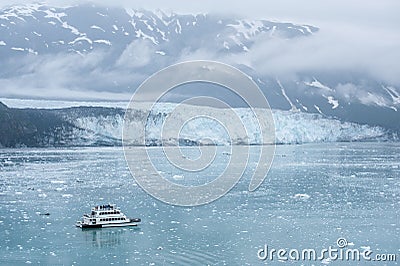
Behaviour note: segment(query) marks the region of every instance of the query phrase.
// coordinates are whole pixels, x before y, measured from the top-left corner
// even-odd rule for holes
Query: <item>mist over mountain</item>
[[[326,34],[318,25],[299,25],[291,23],[241,18],[229,15],[197,14],[180,14],[83,4],[66,7],[56,7],[43,4],[13,5],[0,10],[0,57],[2,61],[0,72],[0,97],[32,99],[91,100],[128,101],[135,90],[148,76],[169,65],[187,60],[204,59],[220,61],[234,65],[252,77],[264,93],[273,109],[287,111],[288,116],[314,117],[342,123],[356,123],[393,132],[400,132],[400,94],[399,83],[392,73],[382,73],[375,68],[363,68],[343,62],[344,67],[338,67],[340,62],[325,62],[321,59],[319,47]],[[1,107],[1,119],[8,122],[2,129],[2,136],[6,131],[16,138],[12,141],[4,137],[2,144],[8,147],[20,142],[20,138],[12,133],[15,129],[24,136],[32,131],[41,132],[40,120],[45,118],[47,128],[59,129],[69,136],[75,134],[80,128],[60,114],[67,111],[26,110],[22,111]],[[116,139],[115,135],[100,138],[89,143],[115,143]],[[122,116],[123,111],[104,108],[100,112],[112,112],[102,117]],[[205,94],[216,94],[214,87],[202,88]],[[172,102],[179,102],[181,96],[172,94],[168,99]],[[189,95],[196,95],[196,86],[184,92]],[[332,58],[343,52],[332,50]],[[233,108],[243,107],[238,102],[233,102]],[[80,109],[70,109],[68,116]],[[33,143],[44,137],[39,135]],[[81,109],[91,112],[98,109]],[[89,138],[82,137],[82,143]]]

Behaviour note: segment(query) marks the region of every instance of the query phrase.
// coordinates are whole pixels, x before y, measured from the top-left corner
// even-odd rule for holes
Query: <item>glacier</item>
[[[122,145],[122,141],[129,145],[147,145],[151,146],[168,145],[232,145],[292,144],[334,142],[369,141],[398,141],[398,133],[382,127],[343,121],[323,114],[302,112],[298,110],[274,110],[242,108],[219,108],[213,107],[161,102],[150,108],[148,103],[144,104],[136,103],[132,109],[126,109],[126,102],[94,102],[73,102],[10,100],[5,100],[6,105],[0,103],[0,146],[11,147],[88,146],[117,146]],[[270,119],[261,119],[261,124],[257,119],[260,115],[271,114]],[[123,139],[124,126],[128,136]]]
[[[214,144],[218,145],[241,144],[267,144],[263,138],[252,110],[248,108],[233,108],[233,113],[238,115],[247,131],[247,135],[237,135],[239,131],[230,136],[223,124],[218,123],[218,121],[229,121],[231,113],[224,109],[210,107],[188,106],[183,106],[183,112],[192,114],[193,118],[204,111],[199,110],[205,108],[209,117],[198,117],[187,122],[183,121],[175,121],[177,125],[183,125],[176,139],[163,139],[162,129],[167,118],[173,111],[176,105],[171,103],[158,104],[151,112],[140,107],[134,109],[134,114],[129,120],[129,130],[134,135],[126,143],[134,145],[141,145],[139,139],[146,138],[146,145],[158,145],[195,144]],[[293,144],[310,143],[391,140],[395,137],[385,129],[378,126],[372,126],[343,121],[320,114],[313,114],[296,111],[272,110],[275,127],[275,137],[273,143],[278,144]],[[80,134],[80,138],[94,142],[100,141],[102,136],[106,139],[121,140],[124,123],[124,117],[119,113],[112,116],[84,116],[69,121],[81,129],[74,134]],[[145,128],[145,136],[137,136],[134,132],[142,132],[141,128]]]

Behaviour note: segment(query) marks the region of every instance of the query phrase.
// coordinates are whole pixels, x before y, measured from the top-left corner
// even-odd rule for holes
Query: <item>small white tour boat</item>
[[[141,218],[127,218],[115,204],[108,204],[106,205],[101,205],[93,207],[90,214],[84,214],[81,221],[77,221],[76,226],[83,229],[88,228],[95,228],[114,227],[133,226],[137,226],[140,221],[141,223]]]

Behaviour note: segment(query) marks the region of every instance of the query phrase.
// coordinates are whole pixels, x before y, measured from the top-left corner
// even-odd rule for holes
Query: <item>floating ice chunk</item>
[[[326,265],[330,263],[331,263],[332,259],[331,261],[331,258],[326,258],[322,260],[321,263]]]
[[[159,54],[163,56],[167,54],[163,51],[157,51],[154,53]]]
[[[296,194],[292,197],[296,199],[306,200],[310,198],[310,195],[306,194],[304,194],[298,193],[300,194]]]
[[[51,183],[54,184],[62,184],[67,183],[65,181],[61,180],[52,180]]]
[[[174,175],[173,178],[175,180],[183,180],[184,178],[184,176],[180,175]]]

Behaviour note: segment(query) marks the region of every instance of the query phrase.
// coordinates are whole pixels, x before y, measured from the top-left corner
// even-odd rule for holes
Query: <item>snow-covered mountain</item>
[[[59,8],[38,4],[15,6],[0,10],[0,43],[2,47],[0,53],[1,57],[13,57],[19,54],[41,54],[61,52],[72,52],[82,54],[99,49],[107,49],[112,48],[115,53],[122,53],[134,40],[147,40],[159,48],[154,54],[160,57],[165,56],[176,56],[184,49],[194,49],[210,47],[220,52],[239,52],[248,50],[253,44],[259,34],[267,32],[271,35],[277,34],[290,38],[309,35],[317,31],[317,28],[306,25],[295,25],[288,23],[280,23],[263,20],[252,20],[218,17],[205,14],[191,15],[166,14],[161,11],[155,12],[129,9],[100,7],[93,5],[83,5]]]
[[[348,140],[361,139],[383,135],[387,131],[400,132],[400,89],[393,84],[386,83],[361,72],[332,73],[323,70],[316,72],[305,71],[294,76],[280,76],[261,73],[245,60],[247,54],[259,44],[261,39],[265,42],[278,39],[284,42],[312,37],[320,33],[316,26],[276,22],[206,14],[167,14],[160,11],[151,11],[99,6],[88,4],[65,7],[53,7],[42,3],[7,7],[0,11],[0,57],[3,65],[0,71],[0,97],[21,98],[37,97],[48,98],[66,97],[80,99],[83,91],[89,91],[92,99],[127,101],[136,87],[151,74],[168,65],[188,59],[218,59],[235,65],[253,78],[264,92],[272,108],[277,109],[277,124],[282,125],[291,119],[312,123],[312,128],[335,128],[316,134],[298,128],[296,136],[279,136],[285,129],[278,126],[277,142],[303,142],[323,140]],[[110,123],[112,129],[107,136],[111,144],[117,138],[122,115],[108,114],[105,118],[85,116],[76,118],[72,124],[78,128],[83,127],[97,133],[99,125]],[[265,53],[279,53],[274,50],[266,50]],[[109,96],[120,95],[118,99]],[[236,56],[242,60],[232,60]],[[337,132],[332,135],[325,132]],[[369,125],[360,126],[353,123]]]

